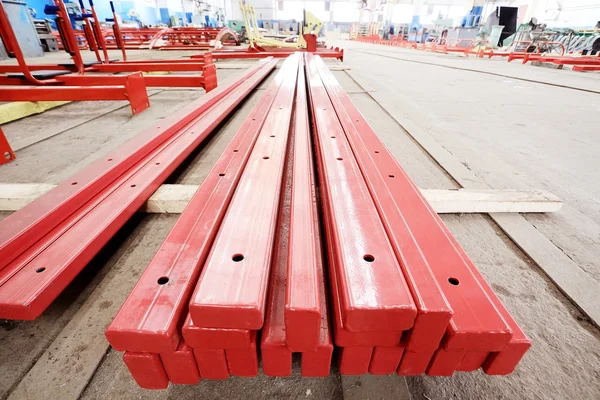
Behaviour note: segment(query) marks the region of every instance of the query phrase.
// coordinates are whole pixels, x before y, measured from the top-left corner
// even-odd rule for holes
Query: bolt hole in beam
[[[340,161],[344,159],[340,157],[338,157],[338,158],[336,159]]]
[[[395,176],[396,175],[391,175],[391,174],[387,176],[390,178],[394,178]]]
[[[239,151],[236,149],[232,151],[237,152]]]
[[[245,257],[241,254],[234,254],[232,258],[233,261],[236,262],[241,262],[244,258]]]
[[[45,271],[46,269],[45,267],[41,267],[36,269],[36,273],[40,273]]]
[[[132,185],[129,186],[133,188],[136,187],[136,184],[132,184]]]
[[[363,256],[363,259],[368,262],[372,262],[376,259],[375,258],[373,255],[367,254]]]
[[[72,182],[71,185],[76,185],[79,183],[75,181],[76,182]]]
[[[266,160],[270,158],[268,156],[264,156],[264,157],[262,158]]]
[[[452,278],[448,278],[448,282],[453,285],[456,286],[460,285],[459,284],[459,280],[455,278],[451,277]]]
[[[7,160],[11,158],[11,154],[9,152],[5,152],[4,155],[4,156]]]
[[[335,136],[331,136],[332,139],[335,139],[337,137]]]
[[[164,285],[169,282],[169,278],[165,276],[161,277],[157,280],[157,282],[159,285]]]
[[[106,160],[109,161],[109,162],[114,160],[111,158],[110,158]]]
[[[220,173],[219,176],[221,177],[225,176],[225,173]]]

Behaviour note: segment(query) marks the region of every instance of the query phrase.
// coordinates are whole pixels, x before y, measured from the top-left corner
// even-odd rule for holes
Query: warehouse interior
[[[591,0],[72,0],[0,0],[0,400],[43,399],[595,399],[600,398],[600,202],[598,134],[600,123],[600,5]]]

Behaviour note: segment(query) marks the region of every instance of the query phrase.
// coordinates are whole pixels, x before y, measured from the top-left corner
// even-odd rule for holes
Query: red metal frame
[[[0,222],[0,226],[5,225],[0,232],[0,270],[58,225],[70,215],[93,198],[104,188],[122,174],[144,158],[159,145],[176,133],[190,124],[255,73],[262,63],[257,63],[255,67],[249,69],[237,80],[224,87],[220,87],[206,95],[184,107],[177,113],[132,139],[115,151],[107,155],[106,159],[99,160],[74,176],[69,180],[60,184],[56,188]],[[79,182],[73,186],[71,182]]]
[[[170,382],[174,384],[189,384],[187,385],[197,384],[200,380],[200,375],[194,354],[192,348],[188,346],[185,342],[181,341],[175,350],[170,352],[161,353],[160,356],[164,369]]]
[[[147,94],[145,80],[141,73],[137,72],[126,76],[119,77],[119,83],[106,83],[106,85],[97,85],[98,79],[94,85],[80,87],[72,86],[59,87],[53,86],[38,86],[11,88],[0,87],[0,101],[69,101],[73,100],[80,101],[119,100],[129,101],[133,115],[138,114],[150,106],[149,99]],[[64,76],[60,79],[69,79]]]
[[[193,351],[200,373],[201,378],[205,379],[218,380],[228,379],[230,375],[224,350],[218,349],[193,349]]]
[[[191,300],[190,305],[190,314],[195,325],[206,327],[250,329],[259,329],[263,326],[268,278],[270,269],[275,227],[278,213],[280,190],[293,105],[296,83],[299,67],[299,55],[287,59],[276,78],[282,80],[282,87],[275,97],[272,107],[272,119],[267,117],[237,188]],[[223,287],[230,288],[224,292]]]
[[[148,389],[166,389],[168,386],[169,380],[159,355],[147,353],[139,353],[125,352],[123,356],[123,360],[136,382],[141,388]]]
[[[0,165],[5,164],[17,158],[9,143],[4,133],[0,127]]]
[[[285,216],[289,224],[289,252],[285,258],[287,282],[283,300],[284,305],[282,310],[286,335],[286,346],[293,352],[315,351],[321,339],[321,324],[324,311],[322,307],[322,291],[320,287],[323,283],[321,253],[318,231],[318,216],[315,204],[314,181],[309,119],[308,115],[306,85],[303,68],[298,78],[293,136],[293,149],[290,182],[291,194],[289,215]]]
[[[206,95],[213,102],[207,101],[187,107],[181,119],[165,129],[159,126],[153,130],[172,135],[159,142],[160,134],[139,135],[121,149],[92,165],[78,175],[81,181],[76,176],[4,220],[0,224],[11,229],[3,229],[2,251],[13,249],[14,253],[8,253],[6,263],[18,256],[10,265],[0,272],[0,314],[2,318],[23,319],[34,319],[43,311],[112,236],[143,203],[175,168],[227,115],[263,78],[257,75],[239,84],[232,90],[220,90],[221,97]],[[128,163],[133,166],[128,170],[112,168],[108,165],[118,165],[122,167]],[[28,206],[33,212],[21,221],[20,216]],[[75,205],[79,200],[83,206],[65,209],[66,204]],[[198,110],[208,108],[208,104],[215,105],[198,116]],[[63,217],[53,220],[47,219],[53,214]],[[10,226],[13,215],[19,223]],[[118,172],[119,176],[110,178],[110,172]],[[33,241],[23,242],[26,237],[34,237]],[[65,190],[69,186],[82,189]],[[31,244],[35,245],[19,256]],[[78,243],[77,248],[72,247],[72,243]]]
[[[313,56],[307,53],[307,69],[310,97],[318,146],[318,163],[321,177],[324,208],[333,238],[334,257],[341,304],[344,328],[354,332],[369,331],[400,331],[412,328],[417,311],[408,287],[361,172],[338,120],[335,110],[319,76],[315,64],[310,62]],[[348,228],[348,220],[354,225],[361,226],[360,230]]]
[[[271,376],[289,376],[292,370],[292,352],[302,352],[302,376],[329,376],[333,346],[328,324],[323,271],[318,230],[316,199],[314,195],[313,176],[305,80],[302,69],[297,81],[295,118],[288,159],[286,163],[277,234],[274,249],[265,323],[261,333],[261,351],[264,374]],[[290,307],[289,297],[295,298],[292,307],[298,305],[300,313],[294,316],[296,323],[290,326],[288,319]],[[319,313],[314,321],[311,314],[315,309]],[[302,336],[309,337],[302,341]]]
[[[405,339],[407,348],[411,350],[432,350],[438,347],[452,314],[452,310],[441,290],[429,266],[428,260],[420,245],[415,239],[403,213],[389,187],[395,184],[394,177],[384,177],[374,159],[381,159],[387,153],[384,146],[321,59],[308,56],[308,64],[315,64],[352,149],[366,181],[395,253],[416,303],[418,311],[414,326]],[[387,170],[398,168],[395,161]],[[387,155],[389,163],[394,158]],[[369,147],[380,149],[371,151]]]
[[[507,344],[512,335],[510,329],[500,315],[492,301],[483,290],[479,281],[481,278],[476,269],[423,197],[419,190],[374,133],[359,122],[362,144],[358,141],[351,141],[352,150],[358,156],[361,147],[370,153],[371,159],[379,173],[387,177],[387,187],[399,210],[402,210],[402,218],[425,258],[448,303],[453,310],[462,310],[453,315],[442,346],[449,350],[500,350]],[[367,171],[364,158],[360,157],[362,171]],[[369,187],[373,190],[375,183],[369,179]],[[398,242],[402,247],[405,243]]]
[[[280,84],[282,80],[277,80],[263,96],[236,134],[188,205],[124,304],[112,323],[106,331],[106,336],[113,347],[119,351],[124,350],[154,352],[158,353],[174,349],[179,339],[179,325],[207,256],[228,206]],[[262,64],[261,70],[257,73],[261,79],[275,67],[277,60]],[[167,285],[156,286],[157,277],[168,278],[178,277]],[[222,335],[221,339],[228,340],[227,335]],[[143,304],[145,311],[140,313]]]

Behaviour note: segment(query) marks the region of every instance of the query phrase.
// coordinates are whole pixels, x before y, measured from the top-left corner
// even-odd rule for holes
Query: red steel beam
[[[201,379],[221,380],[229,378],[229,370],[224,350],[220,349],[192,349],[200,372]]]
[[[258,358],[256,336],[251,344],[251,347],[246,349],[226,349],[225,354],[230,374],[234,376],[254,377],[258,375]]]
[[[196,326],[247,329],[255,330],[263,327],[268,279],[270,269],[275,227],[277,218],[282,177],[299,65],[299,55],[293,55],[286,60],[278,76],[282,81],[281,88],[276,97],[247,164],[203,270],[189,306],[190,314]]]
[[[373,349],[373,347],[345,347],[339,349],[338,359],[340,375],[363,375],[368,373]]]
[[[63,234],[31,259],[16,262],[3,271],[2,284],[0,288],[0,317],[15,319],[33,319],[40,315],[46,308],[66,286],[147,199],[169,175],[248,94],[264,77],[270,70],[271,66],[250,78],[203,115],[197,122],[176,134],[165,143],[157,154],[137,165],[134,172],[117,185],[110,187],[108,196],[76,222]],[[162,284],[159,276],[155,284]]]
[[[122,350],[161,352],[174,349],[180,339],[179,327],[186,313],[187,305],[226,211],[274,99],[279,90],[282,80],[278,76],[261,98],[203,182],[141,277],[106,332],[106,337],[115,349]],[[161,277],[171,280],[168,285],[157,285],[157,280]],[[273,70],[276,60],[272,60],[264,69]],[[222,341],[231,340],[230,335],[219,336]],[[240,336],[234,333],[233,341]]]
[[[188,314],[182,328],[182,335],[186,343],[191,347],[197,349],[233,349],[238,348],[242,349],[251,347],[251,344],[255,339],[257,331],[238,329],[212,328],[198,327],[194,325]]]
[[[424,352],[407,351],[405,350],[403,354],[399,365],[397,370],[397,374],[401,376],[413,376],[420,375],[425,373],[430,362],[434,354],[435,350]]]
[[[295,132],[293,128],[290,136],[288,148],[288,156],[285,162],[277,228],[275,236],[274,246],[266,307],[266,313],[264,325],[261,331],[261,337],[260,348],[264,374],[268,376],[289,376],[292,371],[292,351],[288,348],[286,338],[288,332],[285,321],[286,289],[288,283],[288,258],[291,250],[290,235],[291,188],[294,183],[292,179],[292,166],[296,159],[295,148],[295,136],[304,135],[304,132]],[[296,89],[298,93],[302,89],[299,75]],[[294,127],[296,127],[297,119],[303,117],[296,112],[295,116]],[[300,98],[296,98],[296,106],[298,106]],[[314,219],[308,222],[314,224]],[[305,333],[303,327],[298,327]],[[305,170],[306,175],[311,171]]]
[[[260,69],[269,60],[258,63],[239,76],[210,93],[184,107],[177,113],[138,135],[117,149],[67,180],[58,185],[55,189],[42,196],[0,222],[0,270],[96,195],[108,185],[146,156],[158,146],[177,132],[194,122],[204,113]],[[78,182],[74,186],[71,182]]]
[[[581,65],[574,65],[572,69],[575,71],[583,72],[588,71],[600,71],[600,64],[599,66]]]
[[[2,129],[0,129],[0,165],[5,164],[17,158],[9,143]]]
[[[319,274],[319,265],[321,261],[320,243],[315,240],[318,236],[318,215],[315,206],[315,199],[312,155],[307,103],[306,84],[304,73],[300,73],[297,86],[293,142],[293,148],[290,183],[291,187],[290,214],[284,216],[289,225],[289,244],[285,262],[287,283],[283,300],[285,304],[284,316],[287,346],[292,352],[314,351],[318,346],[321,334],[322,304],[320,285],[323,278]]]
[[[296,49],[292,49],[285,51],[247,51],[229,50],[215,51],[211,52],[213,59],[252,59],[268,57],[281,58],[285,58],[299,50]],[[336,50],[321,50],[314,53],[324,58],[336,58],[343,61],[343,50],[338,49]],[[200,56],[191,56],[192,59]]]
[[[367,184],[391,243],[418,310],[414,326],[406,339],[406,347],[411,350],[424,351],[437,349],[452,315],[452,311],[430,267],[427,256],[420,243],[416,240],[396,197],[400,196],[400,191],[393,192],[389,187],[395,187],[394,176],[386,176],[380,172],[384,168],[389,171],[399,168],[394,158],[389,157],[378,165],[373,159],[386,157],[385,147],[360,113],[344,90],[321,60],[308,55],[309,65],[315,65],[335,110]]]
[[[401,212],[401,221],[409,232],[429,266],[437,282],[452,309],[461,311],[454,314],[448,325],[443,345],[445,349],[452,351],[497,351],[506,346],[513,333],[498,310],[493,291],[485,289],[488,285],[437,215],[431,208],[415,185],[381,141],[356,110],[354,123],[361,134],[354,134],[349,130],[347,134],[353,151],[361,161],[363,173],[374,177],[367,180],[373,193],[375,175],[372,170],[388,178],[383,182],[395,204],[397,212]],[[381,208],[383,219],[389,228],[395,227],[388,220],[387,208]],[[399,236],[394,239],[398,248],[404,251],[406,244]],[[439,295],[437,290],[421,292],[420,296]],[[346,111],[352,108],[351,102],[343,105]],[[419,338],[428,331],[413,335]],[[419,271],[406,271],[413,275]],[[420,298],[415,297],[418,303],[423,303]],[[433,347],[425,347],[426,351]],[[310,66],[320,61],[316,60]],[[338,113],[343,111],[338,107]]]
[[[205,79],[204,75],[147,75],[143,76],[144,82],[147,87],[205,87]],[[56,80],[70,86],[92,86],[115,85],[122,85],[126,76],[120,75],[87,75],[66,75],[56,77]]]
[[[191,347],[181,341],[176,350],[171,352],[160,354],[160,358],[170,382],[176,384],[196,384],[200,381],[200,376],[195,358]]]
[[[329,263],[335,265],[344,327],[351,332],[372,331],[400,331],[412,328],[417,311],[408,287],[359,167],[355,159],[314,63],[308,62],[307,66],[308,84],[318,151],[318,161],[325,213],[332,234],[333,258]]]
[[[150,104],[149,101],[144,80],[140,72],[125,76],[121,86],[94,86],[80,87],[46,86],[32,86],[13,88],[8,88],[0,87],[0,101],[87,101],[110,100],[125,100],[130,102],[131,108],[134,115],[148,108]]]
[[[127,352],[123,354],[123,359],[131,374],[139,386],[145,389],[166,389],[168,386],[169,380],[159,355],[147,353],[137,353]]]
[[[152,72],[159,71],[166,72],[164,71],[177,72],[202,72],[205,64],[201,62],[197,63],[181,62],[183,63],[154,63],[144,62],[140,63],[134,62],[129,62],[125,63],[96,64],[86,69],[89,71],[106,72],[116,73],[117,72]]]
[[[284,174],[284,181],[270,282],[265,323],[261,332],[261,351],[264,373],[269,376],[289,376],[292,371],[292,352],[301,352],[301,376],[329,376],[333,346],[329,329],[317,213],[316,197],[314,182],[305,81],[304,74],[300,72],[297,83],[295,116]],[[291,327],[287,318],[290,295],[295,298],[292,306],[303,313],[294,316],[295,322]],[[306,309],[319,311],[318,319],[306,318]],[[308,335],[309,340],[301,338]],[[291,346],[290,336],[294,341]]]
[[[397,346],[387,347],[379,346],[375,347],[372,354],[368,372],[373,375],[387,375],[395,373],[399,365],[404,349],[404,345],[399,345]]]

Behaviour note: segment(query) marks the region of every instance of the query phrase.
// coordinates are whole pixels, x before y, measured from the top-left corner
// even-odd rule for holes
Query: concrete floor
[[[427,399],[585,399],[600,398],[600,334],[527,257],[504,234],[487,215],[446,215],[442,218],[534,344],[512,376],[494,378],[481,373],[458,373],[450,378],[377,376],[341,377],[334,368],[328,379],[300,379],[297,369],[291,378],[235,378],[222,382],[206,382],[190,387],[170,387],[167,391],[151,392],[137,388],[117,353],[110,349],[102,334],[177,218],[172,215],[139,215],[131,220],[37,322],[0,321],[0,399],[87,398],[210,398]],[[486,183],[497,189],[546,189],[566,200],[562,211],[552,215],[529,215],[525,217],[594,280],[600,280],[600,214],[599,199],[600,185],[594,173],[600,165],[594,145],[598,130],[600,103],[600,75],[543,69],[494,59],[483,60],[342,41],[348,71],[333,72],[370,124],[420,187],[435,189],[458,188],[457,184],[409,135],[374,98],[387,98]],[[104,114],[99,110],[115,104],[75,103],[2,126],[10,142],[47,129],[57,129],[57,135],[17,151],[17,160],[0,168],[0,182],[29,182],[58,183],[183,105],[204,94],[201,90],[158,90],[151,98],[151,108],[132,118],[127,105]],[[260,87],[168,181],[173,183],[200,184],[261,93]],[[65,119],[87,116],[91,119],[61,133]],[[138,52],[138,57],[181,57],[183,52]],[[219,69],[219,80],[240,71]]]

